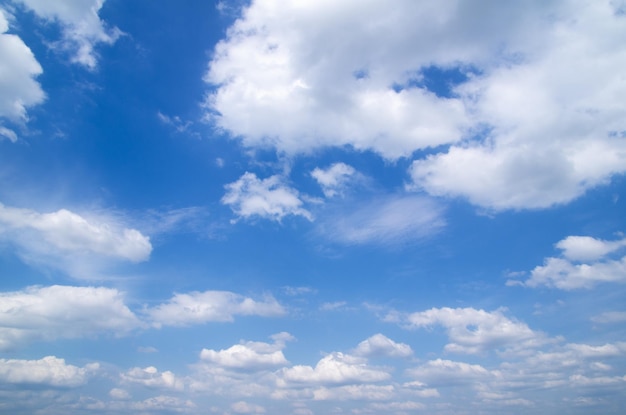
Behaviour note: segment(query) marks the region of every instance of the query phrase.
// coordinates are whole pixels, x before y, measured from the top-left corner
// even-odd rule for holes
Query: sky
[[[0,0],[0,412],[15,414],[283,414],[287,415],[450,414],[623,414],[626,409],[626,5],[623,0],[496,1],[332,0],[177,1],[173,0]]]

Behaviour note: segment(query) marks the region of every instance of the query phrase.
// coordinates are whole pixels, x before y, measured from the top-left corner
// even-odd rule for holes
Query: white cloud
[[[106,0],[85,0],[81,1],[69,0],[57,0],[53,1],[43,0],[13,0],[21,3],[34,12],[38,16],[49,21],[55,21],[61,25],[63,40],[55,46],[61,49],[71,51],[73,56],[71,61],[93,69],[97,66],[97,55],[94,49],[97,44],[113,44],[122,33],[116,28],[108,29],[104,22],[100,20],[98,14]]]
[[[442,209],[430,199],[417,196],[380,196],[368,202],[360,203],[358,207],[352,206],[334,210],[331,215],[321,221],[318,231],[330,239],[349,244],[359,244],[374,243],[391,245],[415,241],[431,235],[439,230],[446,224],[442,216]]]
[[[353,167],[343,163],[335,163],[326,169],[316,168],[311,172],[311,176],[315,179],[322,188],[323,193],[327,197],[332,197],[341,195],[347,185],[354,177],[357,173]]]
[[[137,411],[161,411],[182,412],[186,412],[196,407],[196,406],[191,400],[184,400],[180,398],[171,396],[160,395],[155,397],[149,398],[139,402],[134,402],[130,405],[130,409]]]
[[[390,357],[398,357],[403,358],[412,356],[413,352],[409,345],[402,343],[397,343],[382,334],[378,333],[361,342],[355,349],[354,354],[358,356],[369,357],[385,356]]]
[[[117,400],[127,400],[131,398],[131,396],[129,392],[123,389],[118,388],[114,388],[109,391],[109,395],[112,399]]]
[[[163,389],[184,390],[184,382],[178,378],[171,371],[159,372],[158,369],[153,366],[143,368],[135,367],[120,375],[123,382],[139,384],[152,388]]]
[[[314,368],[310,366],[298,365],[288,368],[282,369],[281,374],[282,380],[289,382],[293,382],[305,384],[328,384],[359,383],[376,382],[390,378],[390,374],[386,371],[380,369],[369,367],[366,360],[362,358],[338,352],[335,352],[323,357]]]
[[[110,333],[116,335],[124,334],[143,325],[124,303],[124,295],[116,289],[100,287],[77,287],[56,285],[48,287],[30,287],[22,291],[0,293],[0,350],[12,349],[24,343],[39,340],[49,341],[60,338],[71,338],[92,337],[102,333]]]
[[[54,356],[48,356],[38,360],[0,359],[0,382],[21,385],[41,385],[55,387],[77,387],[86,383],[89,378],[99,369],[99,364],[95,363],[88,364],[81,368],[76,366],[66,364],[64,359],[61,359]]]
[[[559,8],[534,19],[534,23],[549,22],[534,33],[543,41],[530,43],[525,40],[508,44],[507,51],[517,57],[513,60],[494,62],[483,74],[457,89],[477,119],[490,128],[485,141],[453,146],[447,151],[414,162],[411,173],[417,186],[433,194],[465,197],[475,204],[496,210],[548,207],[569,202],[591,188],[608,182],[612,175],[626,172],[626,143],[624,139],[626,106],[620,98],[626,91],[626,82],[618,69],[626,64],[626,53],[616,45],[626,41],[626,29],[621,18],[608,0],[591,2],[579,1],[561,2]]]
[[[519,3],[461,4],[452,0],[432,4],[403,0],[391,7],[376,1],[303,1],[286,5],[270,0],[253,1],[227,32],[227,37],[216,46],[205,80],[214,88],[207,96],[208,119],[250,147],[273,147],[282,153],[309,153],[317,148],[335,146],[374,151],[388,159],[411,156],[416,149],[435,148],[433,155],[415,161],[410,171],[415,186],[434,195],[461,196],[492,210],[542,208],[568,202],[626,170],[626,105],[623,101],[626,87],[620,68],[626,66],[626,52],[620,47],[626,40],[623,16],[611,0]],[[428,70],[433,68],[464,72],[466,77],[447,94],[428,89]]]
[[[286,215],[302,216],[311,221],[313,219],[311,213],[302,207],[303,203],[296,190],[285,185],[280,176],[275,175],[265,179],[260,179],[253,173],[247,172],[236,181],[225,186],[227,192],[221,200],[223,204],[228,205],[238,217],[248,219],[256,216],[280,222]]]
[[[626,238],[615,241],[610,241],[602,240],[587,236],[570,236],[558,242],[555,246],[563,251],[563,256],[569,260],[576,261],[591,261],[600,259],[608,254],[626,246]]]
[[[282,333],[274,336],[275,343],[271,344],[262,342],[247,342],[235,345],[229,348],[218,351],[207,349],[202,350],[200,356],[202,360],[225,368],[240,369],[261,369],[279,366],[288,364],[288,362],[283,354],[282,350],[285,346],[285,342],[294,338],[287,333]]]
[[[89,272],[94,272],[95,264],[99,258],[110,258],[138,262],[147,260],[152,250],[150,240],[136,229],[126,228],[111,218],[94,216],[88,219],[71,211],[64,209],[49,213],[40,213],[29,209],[13,208],[0,204],[0,240],[7,241],[17,248],[17,253],[27,262],[60,268],[70,273],[75,278],[92,278]]]
[[[626,245],[626,239],[614,241],[606,241],[584,236],[570,236],[557,243],[556,247],[563,251],[563,258],[549,257],[544,260],[544,265],[535,267],[531,272],[530,278],[523,282],[510,280],[507,285],[523,285],[529,287],[547,286],[564,290],[583,289],[590,289],[600,283],[615,282],[626,283],[626,256],[615,260],[604,257],[614,252]],[[589,260],[589,263],[577,263],[575,262]]]
[[[535,332],[528,327],[525,323],[506,317],[501,309],[489,312],[472,308],[458,308],[454,309],[446,307],[442,308],[434,308],[421,312],[412,313],[406,317],[406,325],[410,328],[419,328],[440,325],[446,328],[447,334],[451,342],[445,346],[445,351],[474,354],[492,350],[508,349],[508,350],[529,348],[545,343],[545,338],[543,334]]]
[[[250,404],[244,401],[240,401],[232,404],[231,409],[234,413],[243,414],[262,414],[266,412],[262,406],[258,405]]]
[[[375,385],[368,384],[364,385],[346,385],[332,388],[328,387],[323,387],[313,390],[313,399],[318,401],[329,400],[353,400],[357,401],[372,400],[389,400],[394,398],[396,391],[393,385]]]
[[[0,7],[0,71],[1,75],[0,80],[0,118],[5,117],[14,122],[22,122],[27,121],[27,108],[43,102],[45,95],[40,85],[35,79],[43,71],[30,49],[18,36],[6,33],[10,27],[6,12]],[[17,141],[17,134],[12,130],[2,125],[0,119],[0,138],[4,137],[13,142]]]
[[[234,293],[226,291],[206,291],[204,292],[193,292],[185,294],[175,294],[168,302],[146,310],[153,323],[157,328],[163,325],[184,326],[195,324],[203,324],[209,322],[224,322],[233,321],[235,315],[272,317],[285,315],[285,310],[273,297],[267,297],[259,301]]]
[[[592,317],[591,320],[596,323],[607,324],[626,322],[626,311],[613,311],[611,312],[606,312],[596,316]]]
[[[483,381],[498,375],[498,373],[493,373],[480,365],[440,359],[435,359],[419,367],[407,370],[409,375],[419,380],[424,381],[430,385],[442,384],[469,383],[481,380]]]

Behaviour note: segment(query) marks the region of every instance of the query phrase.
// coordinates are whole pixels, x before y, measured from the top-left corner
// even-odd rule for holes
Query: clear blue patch
[[[408,79],[404,84],[395,83],[390,86],[396,93],[406,89],[417,88],[423,88],[433,93],[440,98],[450,98],[455,97],[454,88],[459,85],[467,81],[472,74],[478,72],[473,68],[459,66],[451,68],[446,68],[434,65],[432,65],[415,72],[415,76]]]

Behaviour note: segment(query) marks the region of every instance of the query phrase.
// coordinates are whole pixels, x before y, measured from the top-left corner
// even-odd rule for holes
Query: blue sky
[[[626,5],[621,1],[489,2],[447,0],[436,2],[354,0],[280,2],[275,0],[204,2],[93,0],[2,0],[0,12],[0,411],[15,414],[354,414],[623,413],[626,408],[626,219],[624,206],[626,161]]]

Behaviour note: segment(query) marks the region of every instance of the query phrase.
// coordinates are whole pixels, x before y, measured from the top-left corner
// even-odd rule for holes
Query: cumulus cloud
[[[354,350],[354,354],[358,356],[369,357],[376,357],[380,356],[393,357],[398,357],[403,358],[412,356],[413,352],[409,345],[402,343],[397,343],[382,334],[378,333],[361,342]]]
[[[243,342],[226,349],[218,351],[204,348],[201,352],[200,357],[203,361],[222,367],[233,369],[261,369],[285,365],[288,363],[282,351],[285,346],[285,342],[294,338],[287,333],[281,333],[272,337],[276,341],[272,344],[261,342]]]
[[[354,383],[364,383],[382,381],[390,378],[390,374],[386,371],[368,366],[367,361],[363,358],[339,352],[335,352],[323,357],[314,367],[303,365],[298,365],[281,370],[281,378],[283,382],[293,382],[305,384],[331,384]]]
[[[410,171],[413,187],[435,195],[467,198],[471,203],[494,210],[540,208],[566,203],[626,171],[626,106],[621,98],[626,94],[626,84],[620,69],[626,65],[626,54],[620,46],[626,39],[626,27],[617,5],[610,0],[518,3],[461,4],[452,0],[432,4],[402,0],[392,8],[376,1],[306,1],[285,5],[269,0],[253,1],[229,29],[226,38],[217,44],[205,80],[212,88],[206,100],[208,119],[250,147],[272,147],[283,153],[307,153],[322,147],[347,146],[360,150],[372,150],[388,159],[412,156],[417,149],[433,148],[429,157],[415,159]],[[449,83],[445,92],[428,86],[432,71]],[[457,79],[446,80],[446,73],[458,73]]]
[[[54,387],[77,387],[86,383],[90,377],[94,375],[99,369],[99,364],[95,363],[86,364],[83,368],[66,364],[64,359],[58,358],[54,356],[48,356],[38,360],[0,359],[0,383],[16,384],[22,387],[26,385],[38,385]]]
[[[609,312],[605,312],[599,315],[591,317],[591,320],[596,323],[607,324],[619,323],[626,322],[626,311],[613,311]]]
[[[546,339],[543,334],[531,330],[525,323],[506,317],[501,309],[490,312],[472,308],[458,308],[454,309],[445,307],[413,313],[405,317],[405,325],[409,328],[421,328],[439,325],[444,327],[451,342],[445,346],[445,350],[451,352],[475,354],[492,350],[509,349],[508,350],[532,347],[545,343]]]
[[[140,384],[150,388],[163,389],[184,390],[184,382],[176,376],[171,371],[159,372],[157,368],[153,366],[143,368],[135,367],[120,375],[122,380],[127,383]]]
[[[132,311],[124,303],[124,294],[115,289],[100,287],[77,287],[56,285],[48,287],[30,287],[22,291],[0,293],[0,350],[11,350],[25,343],[40,340],[50,341],[61,338],[72,338],[91,337],[103,333],[122,335],[143,325]]]
[[[257,300],[227,291],[207,291],[203,292],[194,292],[183,294],[176,294],[167,302],[145,311],[156,327],[167,326],[184,326],[196,324],[203,324],[209,322],[227,322],[232,321],[236,315],[249,316],[253,315],[267,317],[281,316],[285,314],[284,308],[273,298],[269,296],[261,300]]]
[[[290,215],[301,216],[311,221],[313,219],[311,213],[302,207],[303,203],[299,196],[298,191],[284,184],[282,178],[277,175],[264,179],[260,179],[253,173],[247,172],[236,181],[225,186],[227,192],[221,200],[223,204],[228,205],[238,217],[246,219],[257,217],[264,218],[280,222],[286,216]]]
[[[590,289],[600,283],[615,282],[626,283],[626,255],[619,259],[611,259],[609,255],[626,246],[626,239],[614,241],[607,241],[585,236],[570,236],[556,243],[556,247],[562,250],[562,257],[550,257],[546,258],[543,265],[535,267],[530,274],[530,278],[523,282],[512,280],[508,281],[507,285],[523,285],[529,287],[545,286],[564,290],[583,289]]]
[[[13,122],[27,122],[27,108],[42,103],[46,96],[35,78],[43,72],[43,70],[30,49],[18,36],[6,33],[9,29],[9,22],[6,11],[0,8],[0,71],[1,75],[0,80],[0,139],[4,138],[14,142],[18,140],[17,134],[12,130],[2,125],[1,118],[7,118]]]
[[[149,239],[136,229],[127,228],[110,218],[95,216],[89,219],[65,209],[47,213],[42,213],[27,209],[8,207],[0,204],[0,240],[6,241],[16,248],[17,252],[26,262],[60,268],[79,278],[91,278],[90,271],[94,271],[93,263],[99,258],[107,258],[137,262],[146,261],[153,249]]]
[[[343,163],[335,163],[326,169],[316,168],[311,172],[311,176],[316,180],[321,187],[323,192],[326,197],[332,197],[341,195],[348,183],[354,178],[357,173],[353,167]]]
[[[62,50],[66,50],[72,53],[72,62],[80,64],[90,69],[94,69],[97,65],[97,55],[94,49],[99,44],[113,44],[122,33],[118,28],[107,28],[105,23],[99,17],[99,12],[106,0],[87,0],[83,1],[63,0],[50,1],[44,0],[13,0],[29,8],[39,17],[48,21],[60,24],[62,32],[62,40],[52,45]]]
[[[372,243],[392,245],[410,242],[432,235],[441,229],[445,224],[442,209],[432,200],[424,197],[414,196],[380,196],[370,201],[361,203],[358,207],[350,206],[350,208],[337,209],[320,221],[318,232],[332,240],[347,244],[363,244]]]

